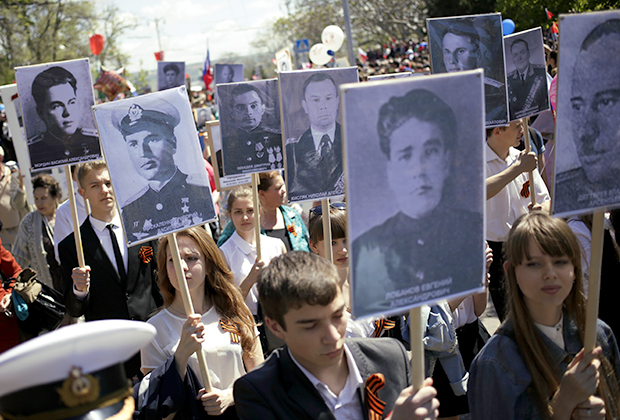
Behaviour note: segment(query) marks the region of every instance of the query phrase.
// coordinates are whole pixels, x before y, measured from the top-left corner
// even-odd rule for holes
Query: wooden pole
[[[74,236],[78,260],[78,264],[80,268],[85,268],[85,263],[81,238],[80,225],[77,210],[75,195],[71,173],[70,165],[65,165],[65,172],[68,192],[72,217]]]
[[[257,253],[256,261],[261,260],[261,256],[260,235],[261,231],[260,214],[260,203],[258,193],[258,186],[260,182],[259,174],[255,173],[252,176],[252,186],[254,206],[254,229],[255,237],[256,255]]]
[[[188,317],[194,313],[194,310],[187,282],[182,268],[176,233],[172,233],[167,235],[172,256],[176,275],[179,285],[185,311]],[[208,368],[205,356],[201,346],[200,350],[196,352],[199,364],[200,372],[204,388],[207,393],[212,391],[212,386],[208,372]]]
[[[411,367],[412,383],[415,392],[421,389],[423,385],[425,373],[424,360],[424,345],[423,340],[426,321],[422,320],[421,311],[421,307],[417,307],[410,310],[409,316],[410,326]]]
[[[332,240],[331,226],[331,222],[330,207],[329,198],[324,198],[321,205],[322,207],[322,222],[324,241],[325,255],[328,260],[333,263]]]
[[[586,306],[586,322],[584,344],[585,352],[587,353],[592,351],[596,344],[596,336],[598,313],[600,289],[600,279],[603,249],[604,227],[604,210],[593,214],[592,239],[591,246],[590,267],[588,287],[588,296]]]
[[[524,134],[525,150],[528,154],[531,150],[531,145],[530,141],[529,132],[528,122],[527,118],[522,118],[522,125],[524,130]],[[533,176],[533,171],[529,171],[528,173],[530,196],[532,206],[536,205],[536,198],[534,181]],[[534,169],[537,170],[539,169]]]

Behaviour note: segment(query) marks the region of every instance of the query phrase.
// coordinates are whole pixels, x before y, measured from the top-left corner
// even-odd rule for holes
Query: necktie
[[[320,151],[321,159],[323,160],[327,159],[330,155],[331,149],[331,142],[329,136],[326,134],[324,134],[321,139],[319,147],[320,147]]]
[[[385,379],[384,375],[380,373],[376,373],[371,375],[366,381],[364,390],[366,406],[368,410],[368,416],[369,420],[383,420],[383,414],[386,403],[379,398],[377,394],[380,389],[384,387],[385,383]]]
[[[521,74],[521,78],[522,84],[525,80],[525,74]]]
[[[113,224],[109,224],[105,226],[109,230],[112,244],[115,258],[118,272],[122,282],[126,285],[127,279],[127,275],[125,269],[123,260],[117,240],[116,236],[113,230]]]

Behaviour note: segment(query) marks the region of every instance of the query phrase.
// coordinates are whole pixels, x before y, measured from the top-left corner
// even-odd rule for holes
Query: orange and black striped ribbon
[[[383,414],[386,404],[386,403],[379,398],[377,393],[385,384],[385,379],[384,375],[380,373],[376,373],[371,375],[366,381],[364,390],[365,396],[366,406],[368,410],[368,420],[383,420]]]
[[[153,251],[152,247],[148,246],[142,246],[139,251],[139,255],[142,261],[146,264],[148,264],[151,260],[153,255]]]
[[[374,321],[375,330],[373,336],[376,337],[380,337],[381,333],[385,330],[389,330],[394,328],[396,326],[396,322],[385,318],[381,318]]]
[[[240,343],[240,332],[237,326],[230,320],[220,319],[220,325],[224,331],[230,332],[231,342],[236,344]]]

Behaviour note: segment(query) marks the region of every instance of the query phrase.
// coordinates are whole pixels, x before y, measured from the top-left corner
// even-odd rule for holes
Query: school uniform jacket
[[[274,351],[261,367],[239,378],[234,385],[234,396],[238,417],[243,420],[273,420],[277,419],[318,420],[335,420],[334,416],[323,400],[318,391],[290,357],[287,346]],[[401,391],[410,385],[409,363],[405,349],[397,340],[390,338],[354,338],[345,340],[358,367],[364,383],[373,373],[382,373],[385,377],[385,386],[378,391],[378,397],[386,403],[384,418],[392,411],[396,400]],[[362,385],[357,391],[366,417],[368,417],[364,399],[364,390]]]

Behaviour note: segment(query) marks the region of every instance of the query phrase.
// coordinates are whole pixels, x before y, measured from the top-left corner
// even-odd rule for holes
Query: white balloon
[[[309,57],[312,62],[317,65],[323,65],[329,62],[332,57],[328,53],[329,48],[325,44],[319,43],[314,45],[310,48]]]
[[[330,50],[334,51],[338,51],[341,47],[344,41],[344,33],[341,28],[335,25],[330,25],[325,28],[322,33],[322,41]]]

